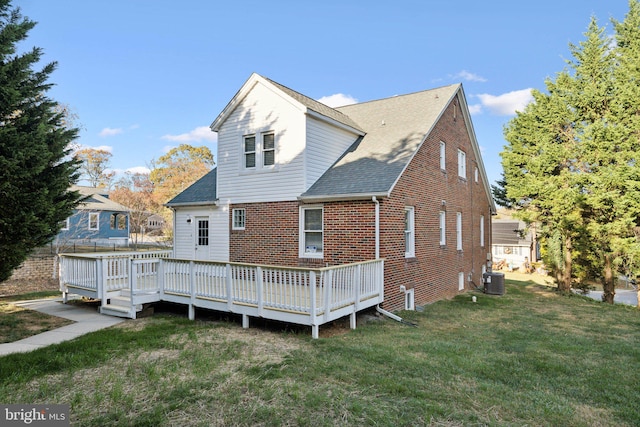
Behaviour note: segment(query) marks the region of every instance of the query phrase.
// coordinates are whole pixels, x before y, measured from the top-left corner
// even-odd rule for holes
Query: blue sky
[[[562,70],[569,55],[569,43],[580,44],[592,15],[612,33],[611,17],[622,21],[629,8],[627,0],[542,0],[521,2],[512,0],[395,0],[251,1],[159,0],[13,0],[25,16],[38,23],[21,48],[43,47],[45,62],[58,61],[58,67],[49,80],[56,85],[48,96],[70,107],[79,117],[81,145],[108,149],[112,154],[111,165],[115,171],[140,170],[178,144],[207,145],[216,153],[216,137],[207,128],[253,71],[311,97],[335,105],[336,100],[363,102],[462,82],[471,111],[474,127],[490,182],[500,179],[501,167],[499,153],[504,147],[503,126],[528,101],[530,88],[544,90],[544,80]]]

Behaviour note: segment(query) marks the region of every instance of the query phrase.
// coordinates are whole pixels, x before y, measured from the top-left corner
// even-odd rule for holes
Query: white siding
[[[320,121],[311,117],[307,117],[307,144],[305,170],[306,179],[305,192],[357,139],[357,135]]]
[[[209,252],[207,256],[207,260],[222,261],[229,261],[229,230],[228,207],[210,206],[212,207],[192,208],[177,208],[175,212],[174,235],[174,253],[176,258],[185,259],[193,259],[195,254],[196,217],[208,217],[210,222],[209,229]],[[190,217],[192,222],[187,222]]]
[[[279,91],[258,82],[222,125],[218,133],[218,197],[222,202],[245,203],[264,201],[276,201],[293,200],[304,191],[303,160],[302,154],[305,147],[305,116],[297,103]],[[268,130],[276,132],[276,166],[274,170],[263,170],[248,171],[243,167],[242,136]]]

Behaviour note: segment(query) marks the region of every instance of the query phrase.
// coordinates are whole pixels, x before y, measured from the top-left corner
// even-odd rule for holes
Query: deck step
[[[100,313],[102,314],[109,315],[117,317],[121,317],[134,319],[136,314],[132,314],[130,308],[125,307],[117,305],[108,304],[100,307]]]

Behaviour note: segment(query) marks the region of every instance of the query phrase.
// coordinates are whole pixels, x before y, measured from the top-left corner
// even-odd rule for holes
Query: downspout
[[[378,259],[380,258],[380,206],[379,202],[376,197],[377,196],[372,196],[372,202],[375,203],[375,258]],[[376,307],[377,312],[391,319],[410,326],[418,326],[410,322],[404,321],[401,317],[381,308],[379,304]]]
[[[375,259],[380,259],[380,206],[379,202],[376,197],[377,196],[372,196],[372,200],[375,204]]]

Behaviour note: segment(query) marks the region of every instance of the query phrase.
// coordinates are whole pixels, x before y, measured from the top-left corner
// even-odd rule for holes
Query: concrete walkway
[[[124,321],[125,319],[99,314],[95,307],[88,307],[72,304],[63,304],[60,299],[46,299],[16,302],[14,304],[24,308],[71,320],[75,323],[13,342],[0,344],[0,356],[16,353],[27,352],[50,345],[73,339],[79,336],[115,325]]]
[[[636,290],[628,289],[616,289],[614,299],[614,303],[626,304],[627,305],[638,306],[638,295]],[[603,291],[595,291],[591,290],[585,295],[595,300],[602,301]],[[580,292],[576,292],[580,294]]]

